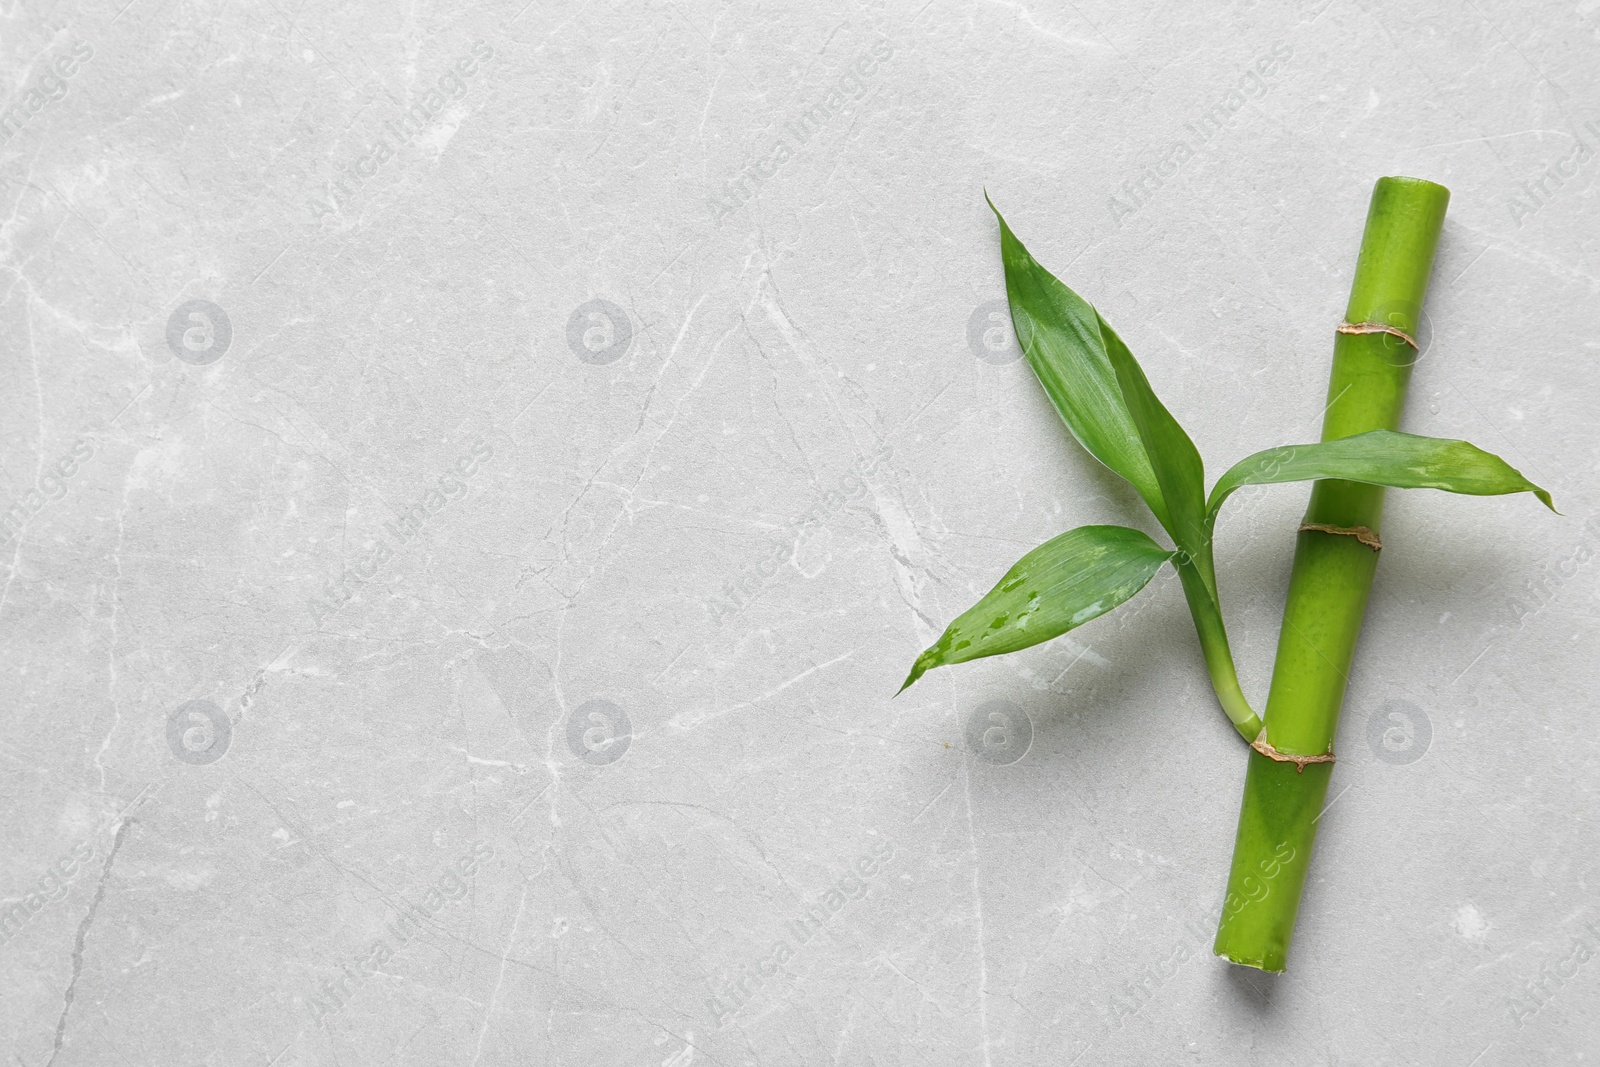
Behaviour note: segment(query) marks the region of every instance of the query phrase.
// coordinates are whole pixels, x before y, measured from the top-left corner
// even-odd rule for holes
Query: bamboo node
[[[1399,328],[1388,324],[1369,322],[1354,323],[1342,322],[1336,328],[1338,333],[1355,334],[1369,334],[1384,333],[1397,337],[1409,345],[1414,349],[1420,351],[1420,347],[1415,339]]]
[[[1302,532],[1309,531],[1354,537],[1361,543],[1377,553],[1383,548],[1379,535],[1366,526],[1344,527],[1329,524],[1315,523],[1302,523],[1297,530]]]
[[[1280,752],[1267,741],[1267,732],[1264,727],[1250,747],[1259,753],[1275,761],[1292,763],[1296,765],[1296,774],[1302,774],[1306,766],[1312,764],[1335,763],[1335,757],[1332,752],[1316,755],[1300,755]]]

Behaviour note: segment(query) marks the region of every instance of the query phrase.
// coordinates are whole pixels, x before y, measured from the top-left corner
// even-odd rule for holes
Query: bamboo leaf
[[[1112,328],[1097,314],[1105,351],[1116,372],[1123,397],[1158,482],[1168,514],[1162,523],[1179,548],[1196,561],[1209,586],[1214,586],[1210,564],[1210,541],[1207,533],[1203,462],[1190,437],[1156,396],[1138,362]]]
[[[1160,546],[1143,532],[1118,525],[1080,526],[1041,545],[1023,556],[988,594],[949,625],[938,641],[919,655],[900,691],[910,686],[930,668],[1016,651],[1049,640],[1117,607],[1140,591],[1174,553]]]
[[[991,200],[989,204],[1000,223],[1002,252],[1009,303],[1016,335],[1029,364],[1072,435],[1098,460],[1131,483],[1165,527],[1168,513],[1159,482],[1127,404],[1116,371],[1107,353],[1101,320],[1095,308],[1037,263],[1011,230]]]
[[[1035,373],[1074,436],[1105,465],[1131,482],[1180,550],[1175,559],[1218,695],[1233,724],[1252,738],[1261,723],[1238,689],[1218,599],[1206,506],[1203,461],[1189,436],[1158,398],[1138,362],[1115,331],[1091,305],[1034,260],[990,201],[1000,225],[1008,293],[1016,335]]]
[[[1396,488],[1430,488],[1471,495],[1498,495],[1530,491],[1554,512],[1550,493],[1525,478],[1502,459],[1463,441],[1425,437],[1387,430],[1376,430],[1328,442],[1288,446],[1267,450],[1241,460],[1221,477],[1210,494],[1207,521],[1210,526],[1227,497],[1244,485],[1323,479],[1338,479]]]

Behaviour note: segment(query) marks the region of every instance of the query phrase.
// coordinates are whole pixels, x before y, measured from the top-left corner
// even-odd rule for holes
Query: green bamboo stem
[[[1261,731],[1262,722],[1245,697],[1240,686],[1216,595],[1216,587],[1210,559],[1197,562],[1190,560],[1175,562],[1197,631],[1208,673],[1219,702],[1230,721],[1246,741],[1254,741]]]
[[[1348,532],[1363,527],[1377,537],[1381,528],[1384,488],[1335,480],[1316,481],[1296,550],[1265,716],[1264,747],[1283,755],[1309,757],[1331,754],[1341,706],[1379,552]],[[1272,971],[1283,971],[1333,763],[1297,763],[1272,758],[1257,747],[1250,755],[1232,866],[1214,951],[1233,962]],[[1450,191],[1418,178],[1386,177],[1375,183],[1345,321],[1352,324],[1373,323],[1394,327],[1414,339]],[[1417,349],[1392,333],[1337,333],[1322,438],[1324,442],[1376,429],[1398,429]]]

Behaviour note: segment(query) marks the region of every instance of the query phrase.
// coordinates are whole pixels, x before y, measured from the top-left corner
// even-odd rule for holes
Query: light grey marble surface
[[[0,1035],[8,1064],[400,1064],[1576,1064],[1600,1052],[1595,690],[1600,4],[1565,2],[1085,5],[621,4],[12,3],[0,13],[0,416],[3,420],[1,638]],[[1406,428],[1480,443],[1554,491],[1562,518],[1520,499],[1397,493],[1289,973],[1275,979],[1210,956],[1241,788],[1244,751],[1213,702],[1177,583],[1163,579],[1118,614],[1018,655],[939,671],[891,701],[912,657],[1034,544],[1085,522],[1146,523],[1134,497],[1071,442],[1008,336],[991,194],[1030,248],[1115,323],[1216,472],[1255,449],[1312,439],[1372,181],[1399,172],[1453,189]],[[1222,519],[1220,575],[1247,692],[1264,699],[1303,486],[1247,493]],[[974,728],[998,708],[1009,736]]]

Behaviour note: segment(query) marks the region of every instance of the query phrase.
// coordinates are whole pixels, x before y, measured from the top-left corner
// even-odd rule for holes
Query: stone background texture
[[[1600,1],[1485,0],[1166,4],[557,2],[438,4],[3,0],[0,11],[0,1042],[13,1065],[530,1065],[1519,1064],[1591,1062],[1600,1049],[1596,674],[1600,345]],[[1382,562],[1341,728],[1339,760],[1288,974],[1238,970],[1211,956],[1246,759],[1214,701],[1177,582],[1162,578],[1121,611],[1024,653],[937,671],[891,700],[914,655],[1036,543],[1088,522],[1154,526],[1130,490],[1091,460],[1061,426],[1010,335],[991,196],[1032,251],[1116,325],[1216,473],[1254,450],[1314,439],[1370,189],[1381,174],[1425,176],[1452,188],[1405,429],[1477,442],[1553,491],[1561,517],[1524,497],[1392,493]],[[1242,492],[1220,523],[1218,568],[1246,692],[1264,701],[1304,485]]]

